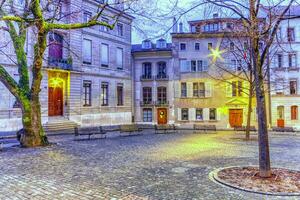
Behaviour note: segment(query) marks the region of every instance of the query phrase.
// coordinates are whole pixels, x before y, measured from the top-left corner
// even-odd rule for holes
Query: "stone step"
[[[56,132],[60,131],[65,132],[67,129],[69,133],[70,132],[74,131],[74,128],[78,126],[78,124],[72,121],[70,121],[66,119],[64,119],[60,120],[50,121],[43,125],[45,131],[48,132]]]

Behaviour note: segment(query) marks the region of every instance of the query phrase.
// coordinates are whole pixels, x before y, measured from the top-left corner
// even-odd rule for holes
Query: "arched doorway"
[[[64,103],[63,96],[63,88],[64,82],[62,79],[58,78],[52,78],[49,80],[48,97],[48,115],[51,116],[62,116],[63,114],[63,101]]]

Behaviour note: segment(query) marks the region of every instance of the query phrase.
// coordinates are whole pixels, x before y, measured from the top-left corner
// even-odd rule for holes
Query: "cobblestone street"
[[[256,139],[248,142],[237,139],[237,135],[227,132],[220,132],[216,134],[197,134],[181,133],[166,135],[160,135],[148,134],[140,136],[110,138],[102,140],[73,141],[73,137],[65,136],[52,137],[49,139],[57,144],[45,148],[21,149],[16,147],[3,149],[0,153],[0,199],[73,199],[102,199],[115,200],[119,199],[128,200],[138,199],[142,200],[151,199],[159,200],[166,199],[178,199],[182,200],[199,199],[285,199],[296,199],[300,197],[291,197],[287,198],[261,195],[239,191],[218,185],[209,179],[209,173],[216,168],[238,165],[258,165],[258,149]],[[300,170],[300,137],[291,135],[277,135],[271,137],[271,158],[273,167],[283,167]]]

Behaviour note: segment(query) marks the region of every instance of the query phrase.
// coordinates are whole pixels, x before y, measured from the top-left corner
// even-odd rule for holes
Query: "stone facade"
[[[40,96],[42,108],[42,119],[43,123],[62,118],[71,120],[83,126],[109,125],[127,123],[131,123],[132,119],[132,90],[131,47],[131,23],[134,18],[126,14],[122,14],[114,30],[109,30],[105,27],[97,26],[76,30],[69,30],[55,31],[49,34],[49,45],[52,38],[62,38],[62,54],[60,59],[54,59],[49,55],[51,54],[50,45],[46,51],[43,73],[43,77]],[[0,87],[2,91],[0,95],[0,131],[8,131],[17,130],[22,127],[21,120],[21,110],[16,106],[15,99],[1,82]],[[94,15],[97,11],[98,3],[94,1],[76,0],[71,0],[70,4],[63,6],[62,10],[68,12],[81,11],[76,18],[72,17],[65,19],[68,23],[82,22],[84,19]],[[5,49],[10,59],[4,54],[0,54],[1,62],[14,77],[18,80],[18,74],[17,69],[10,58],[14,59],[14,49],[10,46],[6,46]],[[57,112],[55,106],[50,109],[52,100],[50,93],[56,89],[61,88],[60,93],[63,95],[57,99],[61,101],[62,111]],[[28,57],[28,63],[32,62],[33,46],[36,40],[33,33],[29,31],[27,40],[26,49]],[[90,41],[91,53],[91,63],[84,62],[87,49],[84,42],[86,40]],[[120,11],[112,7],[107,7],[105,11],[106,16],[116,16]],[[107,86],[107,91],[106,104],[100,103],[104,100],[101,86],[104,82]],[[1,41],[1,45],[10,40],[9,35],[1,30],[1,34],[5,35]],[[107,58],[103,58],[103,54],[107,55]],[[114,22],[108,17],[107,17],[110,22]],[[102,60],[106,60],[104,66]],[[86,83],[91,84],[86,87]],[[105,48],[101,46],[104,44]]]

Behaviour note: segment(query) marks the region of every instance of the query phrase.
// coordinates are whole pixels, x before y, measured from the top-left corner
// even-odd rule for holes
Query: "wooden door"
[[[231,127],[238,127],[242,126],[243,122],[243,110],[241,109],[230,109],[229,112],[229,122]]]
[[[158,108],[157,111],[157,118],[158,124],[167,124],[167,109],[165,108]]]
[[[48,115],[51,116],[62,116],[63,114],[63,89],[60,87],[49,87],[48,96]]]

